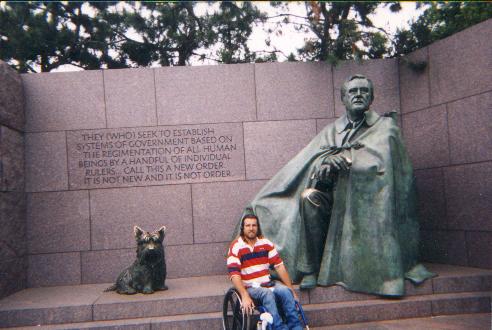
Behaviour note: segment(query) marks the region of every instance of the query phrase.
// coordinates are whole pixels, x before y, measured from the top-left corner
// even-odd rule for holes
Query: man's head
[[[361,118],[364,112],[368,110],[374,98],[374,90],[372,81],[364,76],[359,74],[349,77],[343,84],[341,90],[341,99],[346,108],[347,114],[351,120],[353,120]]]
[[[258,237],[258,238],[262,238],[263,237],[259,221],[256,215],[252,214],[247,214],[242,218],[240,228],[240,236],[244,239],[252,240]]]

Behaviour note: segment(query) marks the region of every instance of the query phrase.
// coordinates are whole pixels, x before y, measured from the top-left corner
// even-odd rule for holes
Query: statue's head
[[[372,81],[366,77],[360,74],[356,74],[348,78],[343,84],[341,88],[341,99],[346,108],[348,114],[353,118],[358,117],[368,110],[371,104],[374,99],[374,89]]]

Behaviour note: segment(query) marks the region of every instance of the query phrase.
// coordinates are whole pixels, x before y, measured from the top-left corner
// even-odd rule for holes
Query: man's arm
[[[281,264],[275,267],[275,268],[280,279],[292,292],[295,300],[299,302],[299,298],[292,285],[292,283],[289,275],[284,265],[285,264]]]
[[[255,308],[253,301],[250,296],[243,284],[240,276],[238,275],[233,275],[231,278],[232,284],[233,282],[234,287],[239,293],[241,297],[242,303],[242,307],[246,312],[248,314],[252,314],[253,312],[254,306]]]

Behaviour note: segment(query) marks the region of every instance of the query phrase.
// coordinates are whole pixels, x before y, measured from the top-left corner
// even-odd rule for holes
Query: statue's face
[[[372,102],[372,94],[371,87],[369,83],[366,79],[355,79],[350,81],[346,85],[346,90],[345,94],[343,98],[343,102],[345,106],[348,113],[353,117],[358,117],[362,115],[365,111],[369,109],[370,105]]]

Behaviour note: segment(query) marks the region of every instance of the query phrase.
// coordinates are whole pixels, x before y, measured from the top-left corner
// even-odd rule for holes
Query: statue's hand
[[[324,166],[328,166],[329,168],[335,172],[340,171],[347,171],[349,170],[352,163],[347,157],[339,155],[332,155],[328,156],[322,161],[322,165],[320,171]]]
[[[331,170],[329,165],[324,165],[322,164],[318,170],[317,174],[317,178],[321,181],[328,182],[330,173],[330,169]]]

